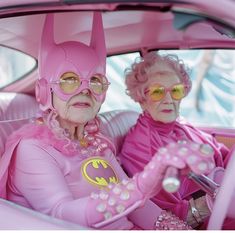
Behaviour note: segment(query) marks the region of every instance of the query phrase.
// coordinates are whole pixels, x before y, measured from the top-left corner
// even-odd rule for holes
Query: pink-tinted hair
[[[162,67],[167,67],[174,71],[181,81],[181,82],[185,84],[186,88],[186,96],[190,92],[192,84],[189,75],[189,70],[184,63],[183,60],[179,59],[177,55],[173,54],[160,55],[156,52],[151,52],[147,54],[142,58],[142,57],[137,58],[130,68],[126,69],[125,72],[126,79],[125,81],[127,88],[127,94],[135,101],[141,103],[146,99],[145,92],[146,84],[149,78],[148,73],[149,69],[153,67],[153,66],[157,64],[162,64],[156,67],[159,67],[153,70],[157,73],[159,68],[159,73],[164,73],[164,68]]]

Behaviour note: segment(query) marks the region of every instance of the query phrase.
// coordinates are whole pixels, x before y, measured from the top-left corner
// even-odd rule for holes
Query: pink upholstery
[[[30,96],[30,95],[18,93],[10,93],[4,92],[6,93],[0,93],[0,121],[17,120],[23,120],[35,116],[35,114],[38,110],[38,105],[34,97]]]
[[[109,136],[111,141],[113,142],[116,147],[117,156],[118,155],[121,149],[124,138],[126,134],[130,128],[132,126],[136,123],[139,113],[135,112],[136,111],[124,110],[115,110],[113,111],[107,112],[99,114],[99,118],[101,121],[100,129],[103,134]]]
[[[0,155],[3,153],[4,147],[5,142],[7,137],[15,130],[22,126],[24,124],[28,122],[31,118],[35,117],[38,110],[38,105],[36,101],[33,97],[26,94],[14,93],[0,93]]]

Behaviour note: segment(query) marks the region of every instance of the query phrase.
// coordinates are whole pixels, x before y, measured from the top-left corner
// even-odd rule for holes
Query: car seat
[[[26,94],[18,93],[1,92],[0,95],[0,155],[2,155],[4,148],[5,142],[8,136],[15,130],[16,130],[24,124],[25,124],[31,119],[36,116],[37,113],[39,109],[38,105],[34,97]]]

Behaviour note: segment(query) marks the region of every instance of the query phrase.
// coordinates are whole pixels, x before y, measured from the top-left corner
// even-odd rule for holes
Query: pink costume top
[[[129,176],[133,176],[136,173],[142,170],[144,166],[148,163],[159,148],[171,142],[175,142],[178,140],[182,140],[189,139],[195,142],[202,143],[207,143],[212,146],[215,152],[214,159],[215,157],[216,166],[224,167],[224,161],[227,162],[228,158],[227,154],[229,150],[224,145],[220,144],[211,136],[178,119],[178,120],[170,124],[166,124],[154,121],[148,113],[146,112],[140,115],[135,126],[133,126],[126,136],[120,156],[121,164]],[[199,190],[198,186],[192,181],[187,178],[182,176],[180,189],[174,193],[168,193],[162,190],[152,199],[155,203],[163,209],[169,210],[182,219],[186,220],[188,210],[190,195]]]
[[[85,149],[75,142],[68,144],[67,140],[57,137],[43,124],[30,123],[24,126],[12,135],[7,142],[6,148],[8,149],[3,156],[1,161],[0,176],[5,175],[1,179],[1,196],[6,196],[8,200],[49,215],[85,226],[86,222],[84,218],[90,195],[93,191],[102,190],[109,184],[115,184],[127,177],[114,156],[114,148],[111,142],[103,136],[99,134],[87,137],[89,146]],[[112,223],[100,228],[103,229],[125,229],[138,228],[153,229],[154,224],[161,212],[160,208],[149,201],[144,207],[136,210],[137,204],[133,209],[135,211],[128,215],[128,218],[124,215]],[[147,219],[142,217],[151,212],[151,215]],[[7,181],[7,190],[5,194],[4,185]]]

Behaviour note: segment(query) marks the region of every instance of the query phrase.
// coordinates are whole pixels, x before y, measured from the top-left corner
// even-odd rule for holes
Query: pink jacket
[[[210,144],[215,151],[215,157],[216,165],[223,167],[224,165],[224,161],[228,153],[228,149],[224,145],[220,144],[211,136],[198,130],[192,126],[180,120],[178,120],[170,124],[164,124],[153,120],[149,114],[145,112],[139,116],[139,118],[135,126],[133,126],[127,135],[120,155],[121,164],[130,177],[142,170],[144,166],[148,163],[159,147],[164,146],[169,143],[184,139],[189,139],[196,142],[202,142]],[[172,194],[168,193],[163,190],[152,199],[155,203],[163,209],[171,210],[176,215],[182,219],[186,219],[188,210],[190,195],[199,190],[198,186],[186,177],[181,176],[181,186],[178,192]]]

